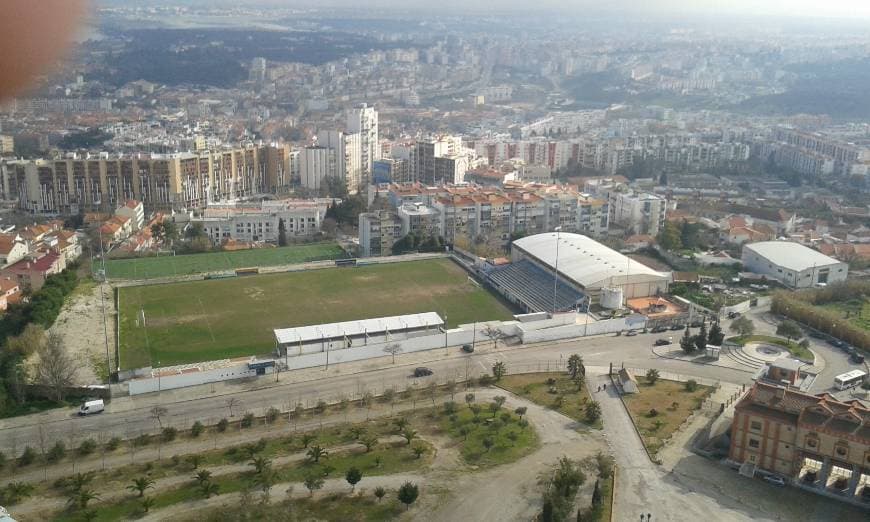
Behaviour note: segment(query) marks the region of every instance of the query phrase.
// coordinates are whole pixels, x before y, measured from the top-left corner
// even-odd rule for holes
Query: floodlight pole
[[[557,310],[557,294],[558,272],[559,245],[560,233],[562,226],[555,227],[556,237],[556,248],[555,257],[554,274],[553,297],[553,315],[555,315]]]

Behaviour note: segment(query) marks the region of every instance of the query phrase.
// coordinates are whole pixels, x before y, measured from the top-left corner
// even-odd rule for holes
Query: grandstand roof
[[[340,322],[281,329],[275,329],[274,334],[278,344],[288,344],[334,338],[350,337],[366,334],[379,334],[385,331],[397,331],[430,327],[438,327],[444,324],[440,316],[433,311],[424,313]]]
[[[559,233],[558,262],[558,270],[561,276],[571,280],[585,288],[595,288],[604,286],[667,279],[667,274],[656,271],[609,248],[586,236],[572,233]],[[556,261],[556,231],[525,237],[515,241],[513,245],[545,265],[553,267]]]

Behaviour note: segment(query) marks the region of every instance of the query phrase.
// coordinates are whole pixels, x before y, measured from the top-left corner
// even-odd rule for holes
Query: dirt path
[[[82,281],[70,300],[64,305],[58,318],[49,331],[59,334],[71,356],[80,362],[77,377],[77,384],[83,385],[103,383],[99,375],[105,373],[105,359],[106,333],[108,336],[110,347],[114,347],[115,331],[114,309],[111,286],[102,285],[107,317],[105,329],[103,319],[103,303],[100,286],[90,281]]]
[[[434,484],[441,483],[452,491],[446,500],[430,497],[425,499],[423,505],[428,505],[434,512],[420,508],[415,518],[420,520],[452,522],[458,520],[531,520],[539,513],[541,504],[541,492],[539,484],[539,476],[550,469],[563,455],[578,460],[607,449],[602,436],[596,432],[582,433],[577,431],[578,424],[570,418],[502,390],[485,390],[477,393],[479,401],[488,400],[497,395],[503,395],[508,398],[507,405],[511,409],[521,406],[527,407],[527,418],[539,435],[541,446],[539,450],[515,462],[477,473],[454,474],[450,475],[432,471],[439,478],[430,482]]]

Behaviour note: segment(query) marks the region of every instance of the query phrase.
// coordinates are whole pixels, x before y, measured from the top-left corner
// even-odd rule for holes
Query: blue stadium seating
[[[530,312],[551,312],[553,308],[553,273],[547,271],[526,259],[518,262],[490,269],[486,274],[486,278],[491,285],[509,299],[522,305]],[[560,279],[557,284],[556,297],[556,305],[557,311],[564,311],[581,308],[584,301],[584,294],[578,291]]]

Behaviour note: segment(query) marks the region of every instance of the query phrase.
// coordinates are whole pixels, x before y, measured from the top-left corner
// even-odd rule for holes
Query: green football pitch
[[[343,258],[347,256],[338,244],[329,242],[277,248],[267,248],[186,255],[107,260],[106,265],[107,277],[111,279],[146,279],[220,271],[249,267],[273,266]]]
[[[273,329],[433,311],[446,318],[450,326],[477,321],[510,319],[513,313],[502,301],[485,289],[470,281],[465,271],[448,258],[344,268],[336,268],[211,280],[118,288],[120,321],[119,348],[122,369],[131,369],[159,363],[163,366],[269,353],[274,347]]]

